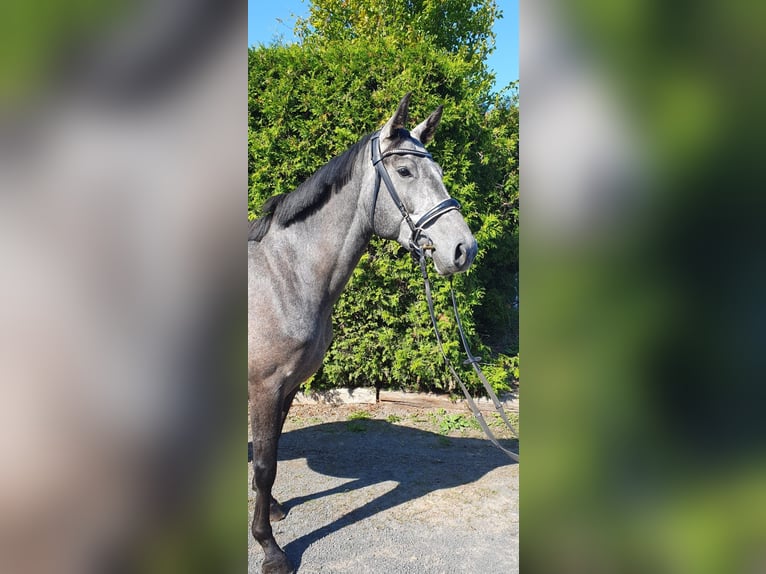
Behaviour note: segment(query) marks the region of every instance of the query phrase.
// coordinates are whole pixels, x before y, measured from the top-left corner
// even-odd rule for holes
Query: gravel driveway
[[[300,573],[420,573],[463,573],[510,574],[518,571],[518,467],[484,438],[480,431],[472,428],[445,428],[444,411],[382,407],[295,405],[290,413],[280,445],[280,459],[274,495],[290,511],[283,521],[273,524],[276,538]],[[250,574],[259,574],[263,553],[252,538],[248,527]],[[255,495],[250,491],[249,505],[251,521]],[[503,446],[516,447],[516,442],[506,439]]]

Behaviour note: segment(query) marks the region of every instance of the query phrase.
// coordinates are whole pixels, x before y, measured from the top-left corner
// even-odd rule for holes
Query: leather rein
[[[426,251],[436,249],[423,229],[444,214],[453,210],[460,210],[460,203],[452,198],[441,201],[414,222],[398,194],[382,160],[393,155],[412,155],[433,159],[429,152],[417,150],[396,149],[380,154],[380,132],[376,132],[371,139],[371,159],[376,171],[376,179],[370,215],[370,222],[374,231],[374,217],[381,180],[383,181],[394,203],[411,230],[409,251],[419,263],[424,282],[424,287],[430,316],[439,349],[445,364],[452,376],[458,383],[474,416],[491,443],[515,461],[519,462],[519,455],[501,445],[490,429],[485,419],[458,373],[445,353],[434,310],[431,285],[426,264]],[[450,278],[450,291],[454,315],[463,347],[468,358],[463,364],[471,364],[492,402],[498,415],[504,423],[518,439],[518,433],[510,421],[500,401],[479,366],[481,358],[472,355],[460,318],[451,276]],[[419,242],[423,237],[427,240],[423,245]]]

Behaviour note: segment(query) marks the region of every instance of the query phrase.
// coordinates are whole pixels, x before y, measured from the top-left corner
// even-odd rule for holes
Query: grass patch
[[[488,418],[487,423],[491,428],[500,429],[508,429],[505,423],[502,419],[499,414],[493,413],[491,418]],[[516,430],[520,432],[519,425],[519,417],[517,413],[506,411],[506,414],[510,422]]]
[[[443,408],[430,413],[429,417],[431,424],[438,428],[439,434],[444,435],[459,431],[471,430],[481,430],[478,422],[474,419],[472,415],[468,415],[461,413],[449,413]]]
[[[439,431],[441,435],[446,435],[452,432],[470,429],[480,429],[478,422],[473,417],[469,417],[461,413],[454,413],[452,414],[445,414],[439,424]]]
[[[364,410],[356,410],[348,414],[346,426],[350,432],[366,432],[367,428],[366,422],[372,418],[370,413]]]
[[[402,421],[402,418],[398,415],[394,414],[390,414],[386,419],[386,421],[392,424],[394,424],[398,423]]]
[[[347,429],[351,432],[366,432],[367,426],[363,420],[351,420],[346,423]]]
[[[409,416],[413,423],[424,423],[428,422],[428,418],[424,417],[421,413],[416,413]]]
[[[352,411],[347,417],[347,420],[349,421],[368,420],[372,418],[369,412],[362,410]]]
[[[438,426],[440,425],[442,419],[446,414],[446,409],[441,408],[434,411],[428,413],[428,418],[433,425]]]

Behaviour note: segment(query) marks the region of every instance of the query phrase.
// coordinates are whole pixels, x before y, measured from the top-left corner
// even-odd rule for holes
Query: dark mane
[[[265,236],[273,222],[283,227],[305,218],[319,209],[329,198],[333,190],[337,193],[351,178],[355,162],[359,154],[365,152],[372,134],[361,139],[347,150],[321,167],[292,192],[279,194],[268,199],[261,208],[261,217],[249,222],[248,241],[259,241]]]

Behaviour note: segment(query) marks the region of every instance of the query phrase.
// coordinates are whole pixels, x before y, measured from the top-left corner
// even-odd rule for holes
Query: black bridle
[[[419,257],[423,250],[433,249],[433,245],[424,230],[426,226],[448,212],[454,210],[460,210],[460,203],[453,198],[445,199],[430,209],[414,223],[407,209],[398,194],[382,160],[387,157],[394,155],[411,155],[433,159],[430,153],[415,149],[393,149],[381,154],[380,141],[380,132],[376,132],[371,138],[371,159],[376,171],[376,178],[370,215],[371,227],[374,231],[374,217],[381,180],[384,182],[391,198],[410,229],[411,233],[409,244],[409,249],[415,258]],[[420,241],[421,237],[426,237],[426,243],[421,246]]]
[[[493,445],[518,462],[519,455],[502,446],[491,431],[482,414],[459,375],[444,351],[441,335],[439,331],[434,309],[431,286],[427,269],[425,251],[436,249],[424,231],[425,227],[447,212],[461,209],[457,200],[450,198],[442,201],[430,209],[414,222],[398,194],[382,160],[392,155],[411,155],[433,159],[429,152],[412,149],[394,149],[381,154],[380,145],[380,132],[376,132],[371,139],[371,159],[376,171],[376,179],[370,215],[370,223],[374,231],[374,217],[381,180],[384,182],[393,201],[411,230],[409,245],[409,251],[419,262],[423,278],[427,303],[439,350],[446,366],[459,385],[475,418]],[[450,290],[455,318],[462,343],[468,359],[464,362],[471,365],[482,383],[498,414],[511,431],[518,437],[518,433],[509,420],[500,401],[479,366],[480,358],[471,353],[461,322],[451,276],[450,279]],[[427,238],[424,244],[419,243],[422,237]]]

